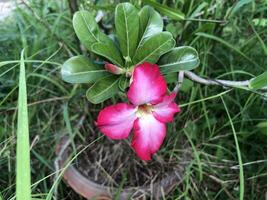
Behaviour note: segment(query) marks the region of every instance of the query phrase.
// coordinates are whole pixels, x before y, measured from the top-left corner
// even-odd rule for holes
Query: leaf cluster
[[[193,48],[188,46],[176,47],[176,43],[171,33],[163,30],[164,28],[163,20],[160,14],[156,11],[151,6],[147,5],[139,10],[130,3],[121,3],[116,6],[115,13],[115,35],[112,37],[103,33],[100,29],[93,15],[89,12],[85,10],[79,11],[74,14],[73,21],[73,25],[76,35],[87,50],[97,55],[106,62],[110,62],[120,69],[121,73],[116,75],[111,73],[104,69],[103,63],[99,64],[87,57],[82,55],[75,56],[69,59],[63,64],[61,72],[63,80],[70,83],[84,83],[91,84],[86,94],[88,100],[95,104],[100,103],[108,99],[120,91],[124,91],[129,85],[129,75],[137,65],[145,62],[158,63],[161,71],[165,75],[183,70],[191,70],[195,68],[199,65],[199,60],[197,51]]]

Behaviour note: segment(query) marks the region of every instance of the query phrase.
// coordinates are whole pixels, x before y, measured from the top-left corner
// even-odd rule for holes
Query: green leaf
[[[260,75],[255,78],[254,78],[250,81],[249,86],[252,89],[260,89],[266,86],[267,86],[267,71],[265,72],[264,73]]]
[[[122,67],[123,67],[123,61],[120,53],[111,39],[109,40],[108,40],[104,43],[96,43],[91,46],[93,52],[106,58],[114,64],[119,66]]]
[[[163,21],[159,13],[155,11],[152,7],[148,6],[144,6],[139,13],[140,26],[140,30],[139,34],[140,34],[139,46],[147,39],[152,36],[158,33],[162,32],[163,28]]]
[[[116,34],[118,37],[119,42],[121,51],[126,62],[132,61],[131,60],[131,59],[135,52],[138,40],[139,28],[139,21],[138,12],[137,10],[132,4],[128,3],[121,3],[117,5],[115,13],[115,20]]]
[[[100,42],[100,38],[102,34],[100,31],[98,26],[93,16],[90,12],[86,11],[79,11],[75,13],[73,17],[73,26],[76,34],[79,39],[85,47],[89,50],[91,49],[91,45],[97,42]]]
[[[143,2],[152,6],[157,10],[162,13],[162,14],[167,16],[175,20],[184,20],[185,18],[185,16],[180,10],[172,8],[169,7],[156,2],[152,0],[142,0]]]
[[[143,45],[138,48],[135,55],[133,59],[134,64],[138,64],[142,63],[146,61],[152,63],[156,63],[160,57],[162,55],[169,51],[174,47],[175,43],[175,41],[172,36],[171,33],[167,32],[162,32],[155,35],[154,35],[146,40]]]
[[[162,73],[164,74],[168,73],[177,72],[181,70],[191,70],[199,66],[199,59],[197,51],[193,48],[188,46],[181,46],[183,47],[178,47],[174,48],[169,52],[163,56],[162,57],[159,62],[159,66]]]
[[[96,104],[100,103],[108,99],[114,95],[119,91],[119,76],[113,75],[102,78],[102,79],[99,80],[93,85],[88,89],[86,95],[88,100],[93,103]]]
[[[62,79],[67,82],[72,83],[90,83],[94,82],[100,78],[109,74],[106,70],[102,69],[86,57],[81,55],[80,56],[76,56],[69,59],[64,63],[61,69],[61,71]]]
[[[86,11],[79,11],[74,14],[73,20],[73,24],[75,32],[77,36],[84,46],[89,50],[108,59],[115,64],[121,66],[123,65],[123,62],[122,57],[118,49],[114,43],[111,38],[110,38],[99,30],[99,28],[94,18],[90,12]],[[97,43],[99,45],[93,45]],[[108,47],[108,50],[105,49]]]
[[[18,108],[18,112],[17,135],[17,139],[16,162],[16,200],[31,200],[31,177],[30,168],[31,170],[30,161],[30,154],[29,131],[28,119],[27,100],[26,78],[25,73],[25,67],[23,53],[24,55],[24,49],[21,53],[20,71],[19,84]]]

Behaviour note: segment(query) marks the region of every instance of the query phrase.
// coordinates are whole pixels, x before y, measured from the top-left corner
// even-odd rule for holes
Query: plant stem
[[[182,85],[184,78],[184,71],[180,71],[178,75],[178,82],[173,91],[173,92],[178,93]]]
[[[230,88],[239,87],[249,87],[250,80],[238,81],[225,80],[217,79],[206,79],[197,75],[194,73],[190,71],[184,71],[184,75],[191,80],[198,83],[206,85],[219,85],[227,88],[232,87]],[[266,91],[267,89],[267,87],[263,87],[262,90]],[[180,84],[178,80],[177,86],[178,85]]]

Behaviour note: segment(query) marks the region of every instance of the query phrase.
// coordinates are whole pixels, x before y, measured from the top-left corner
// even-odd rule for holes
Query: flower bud
[[[106,62],[105,63],[105,69],[109,72],[113,74],[120,74],[124,73],[124,70],[121,68],[113,64]]]

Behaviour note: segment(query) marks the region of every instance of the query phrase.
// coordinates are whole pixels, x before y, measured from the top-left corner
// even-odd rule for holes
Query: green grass
[[[31,199],[31,177],[30,168],[31,170],[30,161],[30,153],[29,132],[27,100],[26,78],[25,71],[24,54],[24,50],[22,50],[21,55],[20,70],[19,85],[18,108],[18,118],[17,135],[17,139],[16,162],[16,199],[21,200]]]
[[[222,96],[221,98],[223,104],[227,113],[228,119],[229,117],[229,122],[230,122],[234,137],[236,148],[238,160],[239,168],[239,172],[240,186],[239,192],[240,190],[239,198],[240,196],[240,200],[243,200],[244,198],[244,191],[245,187],[244,182],[244,176],[243,165],[242,158],[239,146],[239,144],[235,128],[233,124],[232,119],[229,113],[229,111],[225,102]]]
[[[27,146],[16,152],[16,147],[21,141],[17,134],[21,129],[17,129],[17,117],[21,110],[17,110],[19,89],[19,77],[21,62],[21,50],[25,47],[24,58],[27,87],[28,117],[23,117],[23,121],[28,119],[30,135],[31,151],[31,167],[25,167],[25,172],[31,170],[31,183],[32,197],[36,199],[82,199],[65,185],[61,178],[62,172],[55,171],[54,161],[56,144],[64,133],[84,141],[87,135],[83,135],[78,127],[80,122],[87,123],[94,120],[90,111],[94,112],[93,108],[89,107],[84,93],[89,86],[65,84],[60,77],[60,64],[73,55],[84,53],[77,42],[73,29],[67,1],[41,0],[43,1],[30,1],[31,11],[27,8],[17,8],[13,13],[11,18],[0,23],[0,182],[0,199],[14,199],[20,194],[16,188],[16,175],[21,176],[16,171],[16,161],[22,153],[28,151]],[[224,89],[218,86],[205,86],[194,83],[181,91],[176,99],[183,109],[169,128],[170,132],[160,152],[175,157],[179,148],[179,141],[187,140],[193,148],[193,158],[186,171],[182,184],[169,195],[165,195],[165,199],[210,200],[226,199],[265,200],[267,188],[267,162],[266,158],[267,136],[261,132],[258,124],[267,120],[267,97],[241,89]],[[185,14],[185,21],[165,20],[167,27],[172,30],[178,45],[191,45],[198,50],[200,56],[201,64],[194,72],[205,77],[229,79],[234,80],[244,80],[260,74],[267,70],[266,44],[267,40],[267,28],[253,23],[254,19],[266,19],[267,2],[263,0],[259,1],[251,1],[245,0],[233,2],[229,1],[158,1],[181,11]],[[83,5],[84,9],[90,9],[94,14],[99,9],[103,9],[106,14],[102,21],[101,27],[110,33],[114,15],[114,6],[107,1],[100,1],[97,5],[92,1]],[[95,128],[93,124],[87,130],[88,134],[94,134]],[[28,178],[17,181],[29,181],[29,173]],[[18,172],[23,168],[18,166]],[[170,85],[171,90],[175,85]]]

